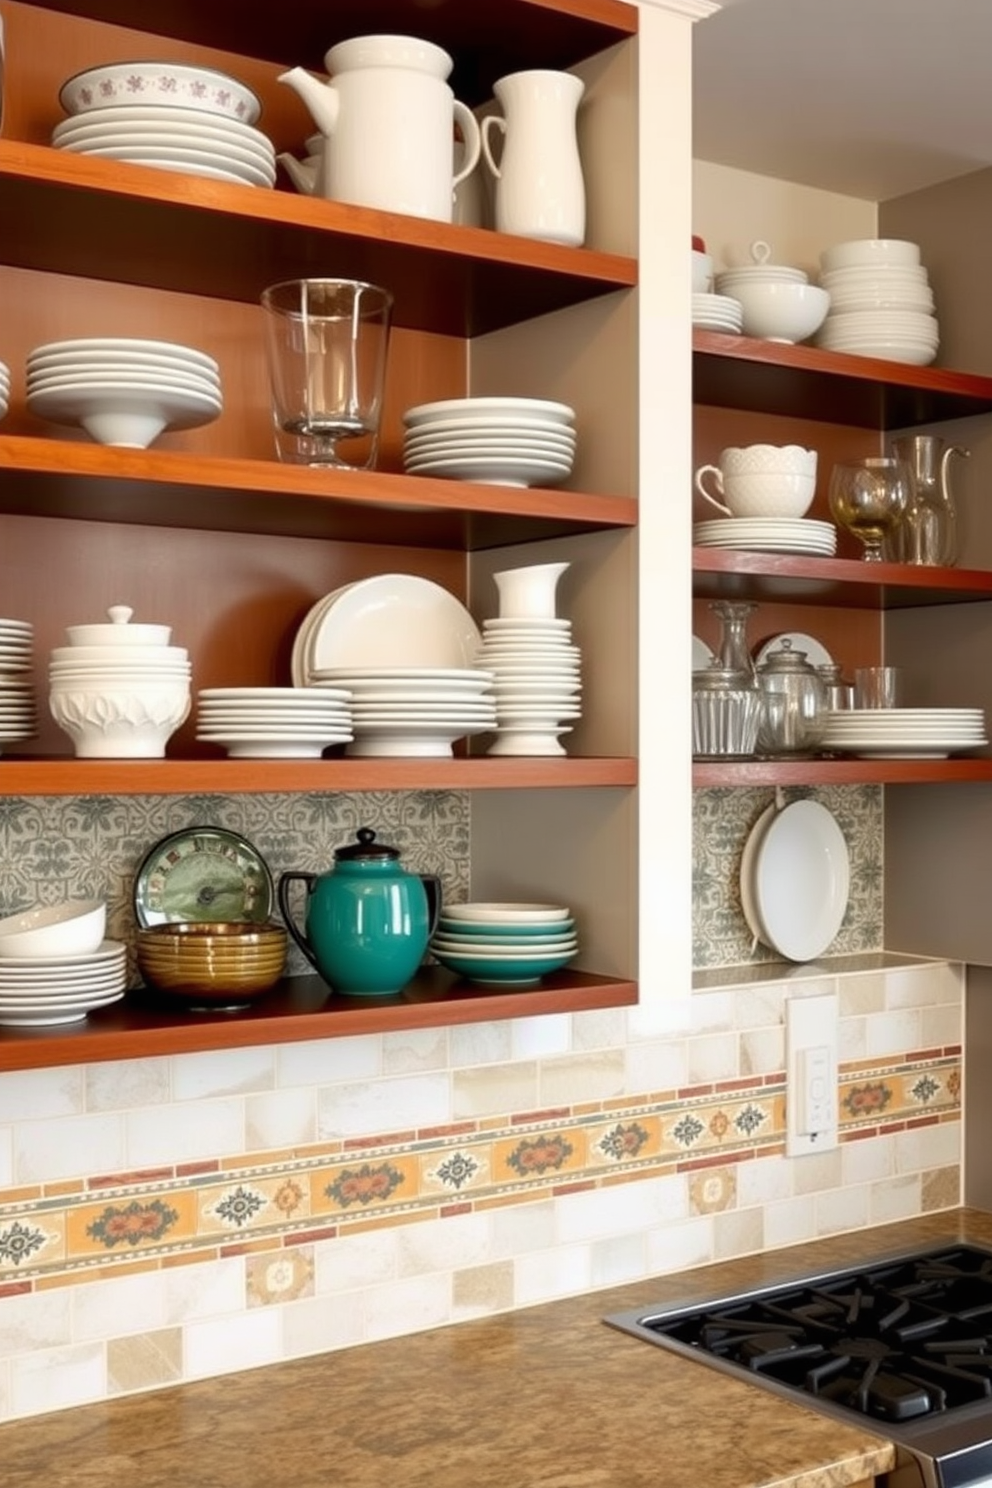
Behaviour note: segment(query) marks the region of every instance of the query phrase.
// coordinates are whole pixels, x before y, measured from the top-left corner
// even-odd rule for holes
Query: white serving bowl
[[[157,106],[191,108],[253,124],[261,113],[261,102],[251,89],[233,77],[211,68],[154,61],[108,63],[83,71],[66,80],[59,93],[60,103],[68,114],[77,115],[93,109],[140,103]]]
[[[827,271],[858,266],[919,267],[921,260],[920,245],[909,241],[893,239],[868,239],[864,240],[847,240],[822,251],[820,255],[821,268]]]
[[[49,693],[50,711],[56,723],[72,739],[77,758],[162,758],[169,738],[185,720],[192,708],[189,681],[162,681],[148,683],[136,681],[123,686],[101,685],[53,686]]]
[[[806,283],[768,282],[741,285],[735,290],[743,311],[742,331],[747,336],[787,343],[802,342],[814,334],[822,324],[830,307],[830,296],[826,290]]]
[[[43,957],[88,955],[97,949],[104,939],[106,924],[106,903],[92,899],[70,902],[55,906],[38,906],[0,920],[0,957]]]

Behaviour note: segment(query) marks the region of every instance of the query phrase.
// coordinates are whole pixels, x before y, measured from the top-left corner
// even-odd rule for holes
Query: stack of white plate
[[[223,410],[218,362],[204,352],[175,343],[133,338],[83,338],[39,345],[27,357],[27,405],[32,414],[59,424],[80,425],[100,444],[139,448],[146,448],[165,428],[186,429],[215,420]]]
[[[221,745],[232,758],[319,758],[326,747],[351,741],[353,737],[349,692],[331,687],[317,692],[288,687],[202,688],[198,695],[197,740]]]
[[[693,293],[691,310],[693,327],[732,334],[741,334],[743,311],[741,303],[729,295],[712,293]]]
[[[857,709],[834,712],[829,717],[822,737],[822,747],[864,758],[946,758],[949,754],[980,748],[987,744],[984,711],[979,708],[932,708]]]
[[[472,981],[520,986],[533,986],[544,976],[565,966],[579,952],[575,923],[567,907],[550,904],[480,902],[448,906],[442,911],[430,948],[439,963]]]
[[[37,710],[35,694],[29,678],[32,666],[33,628],[30,622],[14,619],[0,619],[0,745],[32,738],[37,733]]]
[[[68,152],[145,165],[245,185],[272,188],[276,175],[275,152],[271,141],[260,130],[237,119],[193,108],[134,103],[91,109],[62,121],[54,128],[51,139],[53,146]]]
[[[740,518],[708,520],[695,524],[693,530],[694,546],[790,553],[814,556],[832,556],[836,553],[837,531],[833,523],[811,518]]]
[[[927,365],[935,359],[939,344],[939,327],[934,315],[934,299],[926,268],[921,263],[919,246],[908,241],[875,239],[838,244],[822,253],[820,284],[830,292],[831,308],[817,336],[817,344],[826,349],[851,354],[871,356],[914,365]]]
[[[411,408],[405,413],[404,466],[408,473],[519,487],[554,485],[567,478],[573,467],[576,439],[574,409],[562,403],[524,397],[479,397],[444,400]]]
[[[354,738],[346,753],[356,757],[407,756],[450,757],[454,740],[495,730],[497,715],[490,674],[474,668],[364,667],[317,668],[313,674],[313,689],[344,688],[350,693]]]
[[[44,1027],[81,1021],[92,1010],[112,1004],[122,999],[126,988],[126,945],[106,939],[96,951],[85,954],[45,957],[0,957],[0,1026]]]
[[[483,640],[475,664],[492,675],[496,707],[497,737],[487,753],[498,756],[562,756],[566,752],[558,739],[572,730],[572,722],[581,716],[580,648],[572,643],[571,620],[561,618],[498,618],[483,621]]]
[[[10,372],[8,367],[4,364],[0,362],[0,418],[5,417],[9,407],[10,381]]]

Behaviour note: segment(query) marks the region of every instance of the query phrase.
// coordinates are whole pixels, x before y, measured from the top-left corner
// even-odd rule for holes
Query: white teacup
[[[760,444],[744,447],[730,447],[721,452],[718,465],[702,465],[695,473],[694,486],[703,498],[726,516],[774,518],[802,518],[809,509],[815,496],[817,452],[798,446],[778,446]],[[711,478],[717,494],[713,495],[704,482]]]

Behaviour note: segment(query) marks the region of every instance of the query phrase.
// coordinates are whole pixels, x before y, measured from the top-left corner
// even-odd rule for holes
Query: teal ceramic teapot
[[[302,872],[283,872],[278,883],[278,902],[287,928],[305,956],[334,991],[354,996],[382,996],[395,994],[415,976],[436,925],[441,900],[440,881],[435,875],[416,875],[401,867],[399,850],[376,841],[376,832],[366,827],[358,830],[356,841],[334,851],[334,868],[320,875]],[[300,930],[289,904],[290,887],[297,882],[306,883],[305,929]]]

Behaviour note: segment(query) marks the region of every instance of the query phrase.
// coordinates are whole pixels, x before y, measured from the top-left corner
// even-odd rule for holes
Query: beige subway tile
[[[107,1393],[112,1396],[168,1386],[180,1382],[182,1378],[183,1354],[182,1330],[176,1327],[128,1337],[109,1340],[107,1344]]]

